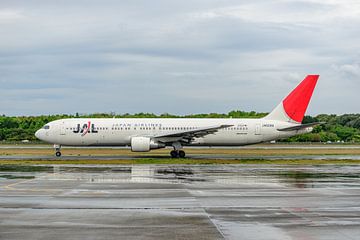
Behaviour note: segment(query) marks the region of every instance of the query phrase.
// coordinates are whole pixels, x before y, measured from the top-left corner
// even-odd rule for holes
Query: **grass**
[[[245,148],[187,148],[185,149],[188,155],[193,154],[211,155],[216,154],[223,155],[260,156],[272,156],[309,155],[360,155],[360,148],[330,148],[310,148],[306,149],[290,148],[268,148],[270,149],[262,148],[251,148],[253,149]],[[162,156],[168,156],[170,149],[165,149],[155,150],[148,153],[134,153],[127,149],[105,148],[63,148],[62,151],[63,155],[70,156],[114,156],[118,155],[127,156],[151,156],[155,157]],[[47,155],[51,156],[54,154],[54,150],[50,148],[11,148],[7,149],[0,149],[0,155],[6,156],[23,155],[29,156],[34,155]]]

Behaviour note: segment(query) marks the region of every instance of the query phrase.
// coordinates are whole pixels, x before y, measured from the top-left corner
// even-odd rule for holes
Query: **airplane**
[[[308,75],[273,111],[263,118],[253,119],[230,118],[226,119],[207,118],[203,119],[187,118],[166,119],[156,118],[72,118],[53,121],[45,125],[35,133],[36,138],[54,145],[56,157],[61,157],[61,146],[130,146],[132,152],[146,152],[170,146],[174,149],[169,154],[174,158],[184,158],[186,154],[182,147],[191,146],[242,146],[286,138],[300,134],[311,132],[314,126],[320,124],[319,122],[306,124],[301,123],[320,75]]]

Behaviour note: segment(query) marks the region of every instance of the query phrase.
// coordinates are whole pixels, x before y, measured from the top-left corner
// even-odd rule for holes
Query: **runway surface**
[[[314,166],[240,165],[208,165],[204,166],[178,165],[121,165],[85,165],[81,166],[39,166],[32,169],[19,167],[11,170],[3,168],[0,173],[0,239],[183,239],[343,239],[357,239],[360,234],[360,166],[338,166],[332,165]]]

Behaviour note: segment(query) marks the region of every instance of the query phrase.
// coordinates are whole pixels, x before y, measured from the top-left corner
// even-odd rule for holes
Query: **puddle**
[[[52,166],[6,165],[0,165],[0,178],[5,179],[24,178],[22,179],[33,178],[35,176],[26,176],[26,173],[36,173],[35,178],[40,177],[50,179],[62,179],[83,180],[91,182],[103,181],[104,182],[132,182],[176,183],[195,184],[221,184],[225,185],[236,184],[265,184],[289,186],[296,188],[313,188],[336,187],[360,187],[360,166],[356,165],[352,166],[321,165],[315,166],[267,165],[159,165],[128,165],[96,166],[90,165],[74,166],[56,165]],[[45,176],[40,173],[56,173]]]
[[[13,175],[0,175],[0,179],[33,179],[36,177],[34,176],[29,176]]]
[[[292,171],[280,171],[276,172],[276,171],[269,173],[262,173],[265,175],[274,177],[279,178],[281,182],[285,183],[290,184],[297,188],[311,188],[324,187],[328,187],[334,183],[341,181],[344,184],[340,185],[343,187],[349,185],[346,183],[351,182],[360,183],[360,172],[342,172],[344,171],[336,172],[330,172],[326,171],[322,172],[318,171],[291,170]],[[321,167],[318,168],[321,170]],[[333,171],[337,169],[333,169]]]
[[[51,172],[53,171],[53,167],[51,166],[42,166],[24,165],[0,165],[0,172]]]
[[[193,175],[194,173],[192,169],[190,168],[165,168],[163,169],[157,169],[156,172],[158,174],[166,175],[169,174],[173,174],[177,176],[186,175]]]

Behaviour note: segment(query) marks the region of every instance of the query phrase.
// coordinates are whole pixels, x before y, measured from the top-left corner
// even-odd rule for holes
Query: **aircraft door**
[[[255,130],[255,135],[261,135],[261,125],[259,122],[257,125],[256,123]]]
[[[66,130],[65,126],[65,122],[62,122],[60,126],[60,135],[66,135],[66,131],[64,130]]]

